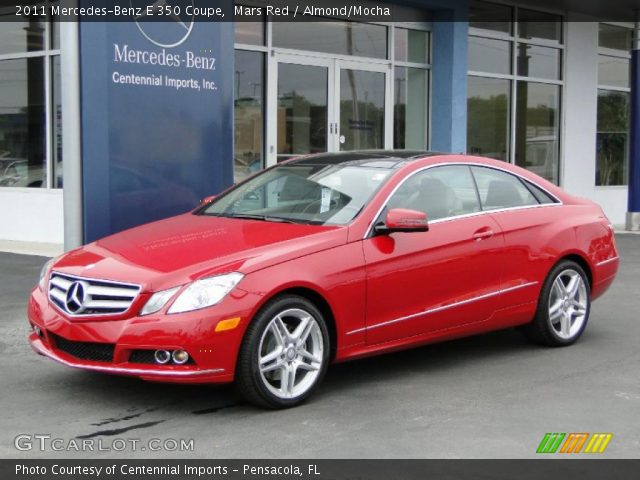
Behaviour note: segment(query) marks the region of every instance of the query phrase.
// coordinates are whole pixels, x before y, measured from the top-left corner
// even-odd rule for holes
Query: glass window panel
[[[394,149],[416,149],[421,150],[427,148],[428,88],[428,70],[405,67],[396,67],[394,85],[395,89],[394,110]]]
[[[280,63],[278,69],[278,109],[277,113],[278,161],[286,160],[292,156],[304,154],[327,152],[328,93],[328,70],[324,67]]]
[[[60,49],[60,23],[58,15],[53,15],[49,23],[51,31],[51,48],[56,49]],[[60,1],[53,1],[55,2],[50,2],[52,6],[58,6]]]
[[[528,181],[523,181],[527,187],[536,198],[540,204],[549,204],[558,203],[556,199],[555,199],[549,194],[536,185]]]
[[[402,28],[395,28],[395,60],[404,62],[425,63],[429,63],[429,40],[428,31],[410,30]]]
[[[35,58],[0,61],[0,186],[29,187],[46,187],[45,110],[44,58]]]
[[[469,76],[468,81],[468,150],[470,154],[490,157],[505,161],[509,160],[509,121],[511,80],[477,77]]]
[[[426,213],[429,221],[477,212],[481,211],[475,186],[469,167],[463,166],[445,166],[430,169],[409,178],[394,194],[388,202],[388,208],[402,208],[420,211]]]
[[[387,26],[343,21],[333,21],[311,22],[305,21],[303,22],[273,22],[273,45],[279,47],[323,52],[327,53],[377,58],[387,58]]]
[[[54,21],[51,23],[52,37],[52,48],[55,49],[59,49],[60,47],[60,22],[58,21]]]
[[[468,70],[473,71],[507,74],[511,74],[511,42],[485,38],[470,36],[468,50]]]
[[[626,53],[630,51],[632,47],[632,36],[633,32],[632,29],[600,23],[599,26],[599,47],[618,50]]]
[[[32,19],[16,20],[15,14],[12,8],[12,13],[2,13],[3,9],[0,8],[0,54],[19,53],[43,50],[45,46],[45,23],[37,19]]]
[[[558,181],[559,132],[560,106],[560,87],[556,85],[543,84],[530,82],[518,82],[517,86],[516,137],[516,164],[529,170],[555,183]]]
[[[553,40],[562,43],[562,27],[561,16],[552,14],[524,9],[518,9],[518,33],[520,38],[533,39]]]
[[[385,74],[380,72],[374,72],[351,69],[340,69],[340,151],[367,149],[379,149],[384,148],[385,92]]]
[[[509,6],[485,2],[471,2],[469,9],[469,27],[512,34],[512,27],[513,9]]]
[[[603,90],[598,90],[596,158],[596,185],[626,185],[628,180],[627,174],[629,147],[628,143],[629,131],[629,93]]]
[[[518,177],[502,171],[491,168],[471,166],[477,186],[483,210],[492,210],[525,206],[537,205],[538,201],[519,179]]]
[[[629,88],[630,84],[630,63],[629,59],[603,55],[598,55],[598,83],[601,85]]]
[[[58,55],[52,57],[52,125],[52,139],[53,143],[52,147],[54,188],[63,188],[63,168],[62,163],[63,159],[62,152],[62,113],[60,56]]]
[[[517,62],[518,75],[540,78],[545,78],[557,80],[561,79],[561,51],[558,49],[518,43]]]
[[[264,53],[258,52],[236,50],[235,57],[235,78],[236,82],[234,96],[234,180],[238,182],[263,168],[264,90]]]
[[[235,43],[249,44],[254,45],[265,45],[265,22],[235,22]]]

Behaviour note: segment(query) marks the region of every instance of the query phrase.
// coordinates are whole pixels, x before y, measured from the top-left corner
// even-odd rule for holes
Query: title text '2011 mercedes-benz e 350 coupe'
[[[251,402],[268,408],[298,405],[318,387],[330,363],[518,325],[531,339],[549,346],[569,346],[581,336],[589,318],[591,301],[603,294],[613,282],[619,263],[612,227],[599,205],[574,197],[526,170],[498,161],[461,155],[377,151],[311,155],[273,166],[214,198],[207,198],[195,211],[121,232],[69,252],[46,264],[29,300],[30,343],[37,352],[68,366],[159,381],[203,383],[236,382],[241,393]]]

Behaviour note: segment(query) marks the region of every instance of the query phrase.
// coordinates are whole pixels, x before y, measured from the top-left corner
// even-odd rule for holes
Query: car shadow
[[[542,348],[528,342],[522,334],[512,329],[465,338],[332,365],[319,392],[320,396],[331,395],[336,392],[349,396],[349,389],[358,389],[370,382],[396,381],[404,375],[408,378],[417,373],[425,375],[463,368],[468,364],[477,365],[485,359],[495,360],[504,357],[517,355],[523,351]],[[67,392],[76,390],[82,394],[86,400],[116,405],[133,405],[118,417],[98,420],[93,425],[102,427],[108,423],[132,419],[157,410],[170,411],[179,414],[190,413],[196,415],[204,415],[232,409],[252,409],[240,400],[232,385],[200,385],[145,382],[135,378],[99,374],[81,371],[69,371],[64,382]]]

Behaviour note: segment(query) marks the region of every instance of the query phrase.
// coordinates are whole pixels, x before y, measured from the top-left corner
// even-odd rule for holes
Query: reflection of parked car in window
[[[525,162],[523,166],[534,173],[544,178],[554,180],[556,174],[558,151],[558,145],[557,138],[553,135],[544,135],[526,139],[526,147]]]
[[[0,160],[0,186],[12,186],[23,177],[26,175],[27,165],[26,160],[5,157]]]
[[[45,165],[29,166],[28,161],[24,159],[10,158],[5,158],[0,159],[0,186],[21,188],[38,188],[43,187],[46,181]],[[56,180],[53,188],[62,188],[62,163],[61,161],[56,164]]]

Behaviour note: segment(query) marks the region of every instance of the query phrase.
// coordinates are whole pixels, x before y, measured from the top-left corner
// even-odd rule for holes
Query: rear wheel
[[[258,406],[272,408],[284,408],[298,405],[310,396],[324,377],[329,361],[329,336],[325,320],[319,310],[305,298],[290,295],[277,298],[260,311],[249,327],[242,345],[238,361],[236,380],[239,389],[244,398]]]
[[[587,324],[590,312],[591,300],[589,280],[581,266],[573,261],[565,260],[555,266],[549,274],[543,286],[539,300],[536,315],[532,323],[524,327],[525,334],[533,340],[539,343],[554,347],[571,345],[581,336]]]

